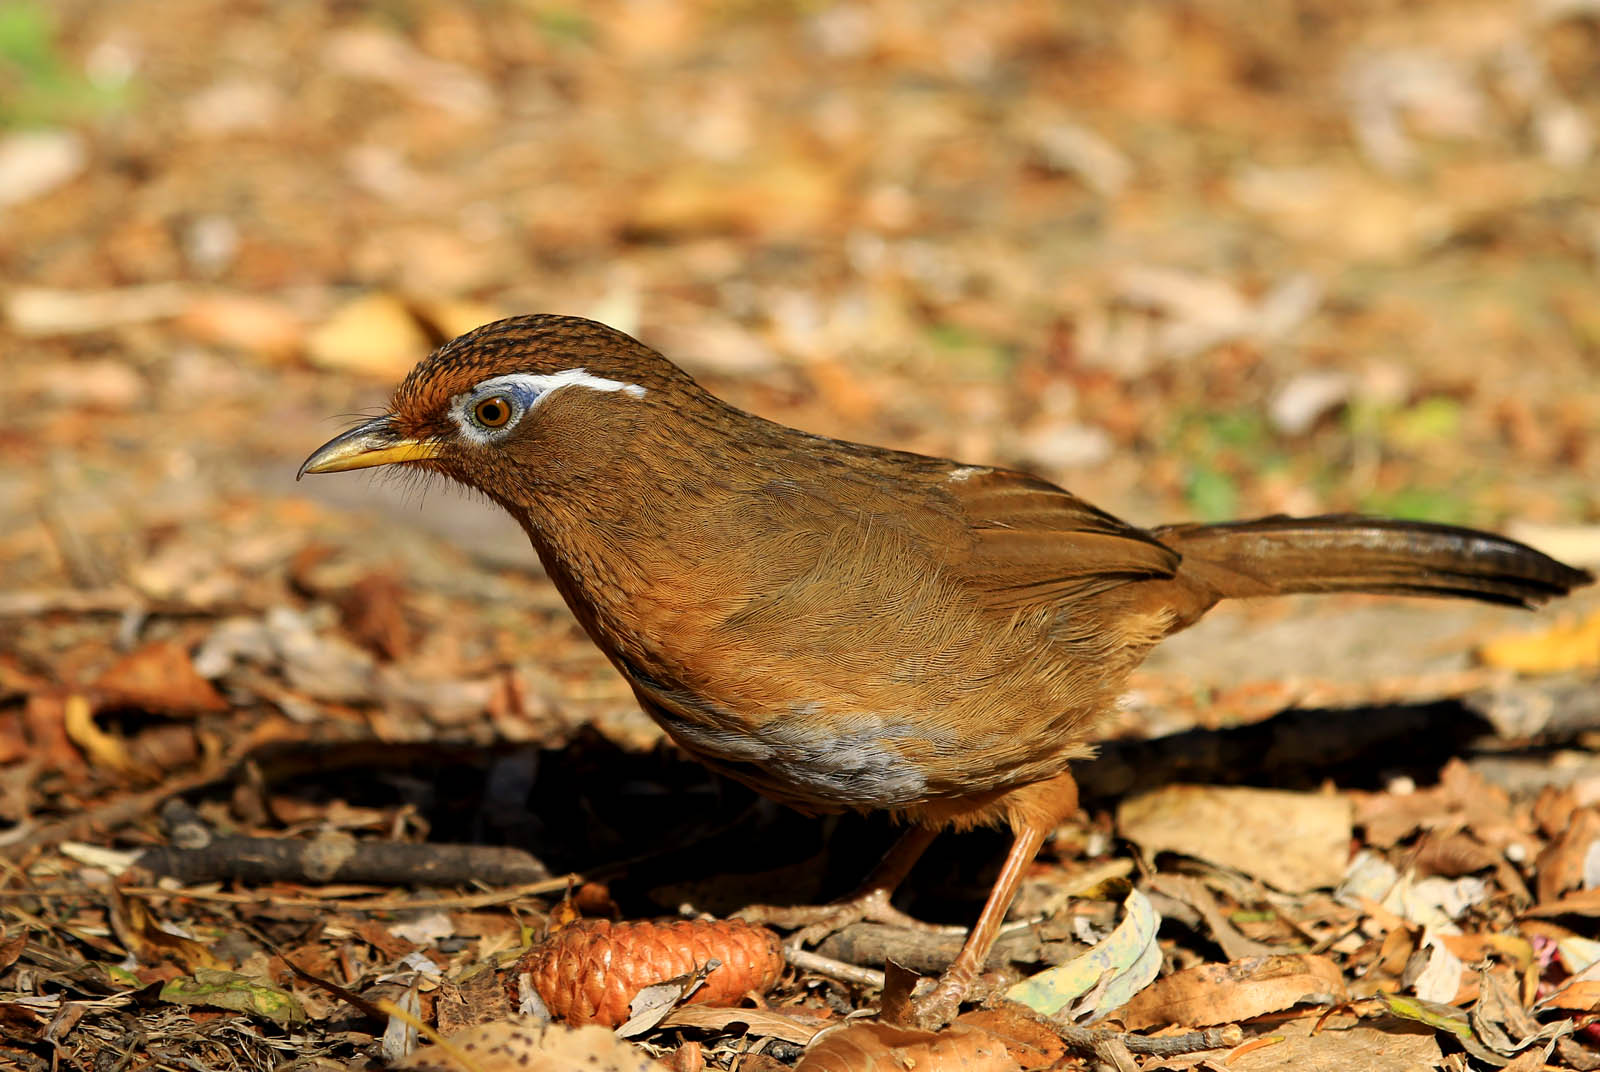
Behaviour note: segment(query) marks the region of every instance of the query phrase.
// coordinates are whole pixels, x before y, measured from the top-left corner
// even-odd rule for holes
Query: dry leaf
[[[1600,889],[1578,891],[1552,901],[1542,902],[1522,912],[1523,917],[1542,918],[1553,918],[1568,914],[1589,917],[1600,917]]]
[[[414,634],[405,612],[405,589],[392,574],[384,571],[374,571],[366,575],[335,597],[346,628],[357,641],[383,658],[395,660],[409,653],[414,644]]]
[[[385,379],[396,379],[408,372],[419,359],[432,349],[428,337],[403,301],[392,295],[379,293],[366,295],[343,306],[311,334],[307,342],[308,357],[313,365]]]
[[[978,1028],[957,1023],[940,1031],[898,1027],[874,1021],[864,1021],[840,1026],[819,1034],[795,1067],[795,1072],[906,1072],[909,1068],[921,1072],[1020,1072],[1020,1067],[1001,1040]]]
[[[82,767],[85,755],[74,745],[66,728],[66,697],[54,692],[36,692],[28,696],[23,711],[22,728],[27,744],[25,752],[49,770],[65,770]]]
[[[412,304],[411,311],[435,336],[442,340],[451,339],[501,318],[503,314],[499,309],[486,303],[462,299],[422,299]]]
[[[124,897],[113,887],[111,897],[109,918],[117,938],[140,962],[150,966],[166,959],[179,963],[187,972],[216,971],[226,967],[203,942],[164,930],[151,916],[145,902],[135,897]]]
[[[734,1025],[743,1025],[746,1033],[754,1036],[776,1038],[799,1045],[806,1045],[828,1024],[762,1009],[717,1007],[706,1005],[680,1005],[661,1021],[662,1027],[686,1027],[699,1028],[721,1033],[726,1032]],[[787,1012],[807,1013],[805,1009],[792,1009]]]
[[[273,359],[281,359],[299,350],[305,340],[305,326],[300,316],[283,303],[256,295],[229,293],[213,293],[194,297],[180,315],[178,325],[185,334],[206,344],[251,352]]]
[[[127,744],[122,738],[104,731],[94,720],[92,707],[87,698],[79,694],[70,694],[63,700],[63,725],[68,738],[79,747],[94,767],[129,773],[153,773],[143,771],[128,751]]]
[[[184,284],[167,282],[97,290],[67,290],[38,287],[14,287],[5,297],[4,312],[13,330],[25,336],[48,336],[99,331],[121,325],[136,324],[176,316],[188,303],[188,289]]]
[[[1421,1072],[1439,1067],[1444,1057],[1434,1032],[1421,1025],[1395,1019],[1364,1021],[1348,1027],[1331,1027],[1312,1033],[1317,1018],[1308,1017],[1274,1026],[1273,1035],[1279,1042],[1246,1052],[1233,1051],[1219,1067],[1231,1072],[1409,1072]]]
[[[488,1022],[505,1018],[511,1012],[503,988],[492,964],[478,964],[475,973],[465,978],[442,980],[439,992],[435,998],[435,1014],[439,1031],[447,1035]]]
[[[1452,1003],[1462,988],[1465,965],[1446,945],[1430,934],[1425,940],[1422,948],[1426,951],[1427,960],[1412,986],[1413,992],[1422,1000],[1437,1003]]]
[[[1600,667],[1600,611],[1577,621],[1565,618],[1538,632],[1521,632],[1504,634],[1486,641],[1478,650],[1479,660],[1492,667],[1511,669],[1526,673],[1547,673]]]
[[[144,646],[119,660],[101,674],[91,687],[113,705],[124,705],[167,714],[191,714],[226,711],[229,705],[213,685],[197,672],[187,651],[180,645],[166,640]]]
[[[1058,1067],[1068,1055],[1064,1042],[1059,1034],[1037,1019],[1021,1015],[1001,1004],[998,1008],[977,1010],[959,1016],[955,1026],[969,1026],[994,1036],[1004,1042],[1012,1057],[1025,1072]]]
[[[1600,809],[1589,807],[1575,811],[1568,819],[1568,824],[1557,839],[1549,844],[1536,860],[1538,900],[1542,903],[1552,902],[1568,891],[1584,887],[1585,864],[1592,847],[1600,837]]]
[[[1118,810],[1117,821],[1120,832],[1149,853],[1175,851],[1247,873],[1285,892],[1300,892],[1337,885],[1347,866],[1352,828],[1352,805],[1341,796],[1244,788],[1172,785],[1126,800]]]
[[[1568,984],[1540,1000],[1540,1008],[1556,1008],[1578,1012],[1600,1012],[1600,980],[1581,980]]]
[[[1349,998],[1342,974],[1332,961],[1320,956],[1296,955],[1255,958],[1226,964],[1204,964],[1158,980],[1135,997],[1117,1014],[1131,1030],[1170,1024],[1204,1026],[1231,1023],[1302,1004],[1340,1004]]]
[[[608,1029],[593,1025],[574,1028],[542,1024],[526,1019],[485,1023],[453,1035],[443,1043],[421,1048],[393,1067],[408,1072],[572,1072],[575,1068],[590,1072],[668,1072],[667,1066],[650,1059],[644,1052],[617,1037]]]

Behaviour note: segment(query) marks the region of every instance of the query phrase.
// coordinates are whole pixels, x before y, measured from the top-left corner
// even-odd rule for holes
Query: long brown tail
[[[1277,516],[1239,522],[1163,526],[1152,531],[1159,540],[1185,556],[1179,571],[1215,590],[1218,598],[1297,593],[1346,591],[1454,597],[1531,607],[1595,580],[1591,572],[1566,565],[1522,543],[1477,530],[1441,524],[1380,519],[1353,515],[1331,515],[1305,518]]]

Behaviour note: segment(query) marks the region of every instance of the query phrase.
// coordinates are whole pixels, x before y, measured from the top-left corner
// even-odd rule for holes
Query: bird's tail
[[[1159,527],[1152,534],[1184,556],[1179,573],[1213,590],[1217,598],[1313,592],[1362,592],[1452,597],[1531,607],[1595,580],[1589,571],[1571,567],[1519,542],[1468,528],[1432,523],[1390,520],[1351,515],[1330,515],[1306,518],[1274,517],[1219,524],[1188,524]]]

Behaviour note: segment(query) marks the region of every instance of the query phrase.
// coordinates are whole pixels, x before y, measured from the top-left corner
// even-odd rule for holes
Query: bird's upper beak
[[[394,427],[388,415],[364,423],[334,438],[313,452],[302,465],[297,474],[297,480],[309,473],[330,473],[378,466],[400,462],[424,460],[439,457],[439,443],[403,437]]]

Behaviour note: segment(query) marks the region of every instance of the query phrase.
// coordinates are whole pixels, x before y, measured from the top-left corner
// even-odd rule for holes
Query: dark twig
[[[449,886],[483,883],[494,886],[520,885],[551,878],[549,870],[528,852],[512,847],[452,844],[358,841],[346,838],[314,839],[223,837],[198,848],[154,847],[142,852],[135,864],[154,875],[172,876],[184,882],[233,881],[254,885],[277,882]]]

